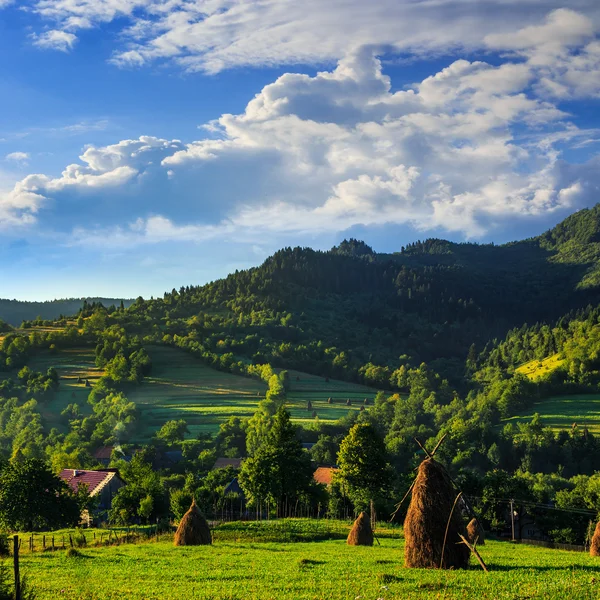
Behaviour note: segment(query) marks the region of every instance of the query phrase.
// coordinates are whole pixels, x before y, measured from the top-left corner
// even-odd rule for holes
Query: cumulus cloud
[[[49,49],[64,52],[69,52],[74,46],[77,40],[77,36],[74,34],[66,31],[58,30],[50,30],[40,34],[32,34],[33,43],[36,46],[43,49]]]
[[[360,0],[264,0],[257,2],[241,0],[74,0],[35,0],[32,8],[44,19],[66,32],[74,32],[115,21],[127,23],[122,32],[125,46],[116,47],[112,61],[121,66],[140,66],[156,60],[174,61],[186,69],[216,72],[225,68],[244,65],[315,64],[337,60],[361,46],[374,45],[429,54],[462,48],[480,48],[487,36],[499,36],[497,42],[524,25],[531,29],[519,39],[547,40],[553,34],[568,40],[584,31],[587,25],[581,22],[573,11],[583,14],[596,24],[600,23],[600,7],[595,0],[570,0],[571,10],[556,14],[554,21],[540,31],[539,22],[548,12],[564,5],[557,0],[480,0],[476,6],[461,0],[438,0],[434,2],[414,2],[407,0],[377,0],[371,3]]]
[[[109,239],[117,244],[156,243],[172,240],[197,241],[229,236],[255,244],[266,236],[336,232],[358,225],[408,224],[423,231],[441,228],[468,237],[482,236],[493,224],[515,218],[538,217],[579,206],[598,184],[598,171],[588,163],[568,167],[562,154],[567,148],[596,142],[598,131],[579,129],[545,92],[547,79],[562,85],[554,66],[565,60],[572,64],[598,42],[590,34],[587,18],[580,19],[568,12],[565,26],[553,12],[531,35],[537,43],[526,45],[520,32],[508,41],[496,36],[487,40],[512,53],[502,64],[460,59],[408,89],[395,90],[372,46],[362,46],[341,59],[335,68],[312,76],[289,72],[263,88],[240,114],[226,114],[206,125],[212,136],[189,143],[146,136],[102,147],[90,147],[59,176],[29,175],[0,201],[0,217],[34,221],[43,214],[45,223],[63,232],[70,243],[93,244]],[[560,49],[552,47],[556,62],[543,64],[538,59],[551,38],[561,37]],[[73,232],[73,215],[81,215]]]
[[[5,160],[22,165],[26,165],[28,162],[30,157],[28,153],[20,151],[16,151],[10,153],[5,156]]]

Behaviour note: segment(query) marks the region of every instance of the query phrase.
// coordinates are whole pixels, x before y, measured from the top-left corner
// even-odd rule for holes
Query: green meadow
[[[184,351],[168,347],[153,346],[146,348],[153,361],[152,373],[142,384],[128,388],[126,395],[139,406],[141,416],[137,442],[148,441],[165,422],[172,419],[186,419],[192,438],[202,431],[216,433],[220,424],[231,416],[248,417],[254,413],[260,400],[264,398],[267,387],[263,381],[214,370]],[[290,390],[288,394],[288,407],[294,420],[305,424],[314,420],[313,410],[321,421],[334,421],[352,411],[358,411],[366,398],[372,403],[377,391],[361,385],[290,371]],[[59,420],[60,413],[69,403],[77,402],[84,411],[89,410],[87,399],[90,389],[85,384],[86,378],[91,385],[103,374],[95,365],[93,348],[80,348],[41,353],[28,363],[32,369],[44,371],[53,365],[60,375],[60,388],[51,401],[42,407],[43,414],[50,426],[61,427]],[[307,410],[309,400],[313,406]]]
[[[273,523],[229,523],[216,528],[213,545],[209,547],[174,547],[169,535],[158,541],[112,546],[81,548],[81,556],[68,557],[66,551],[22,553],[21,570],[36,590],[38,599],[99,600],[119,599],[138,600],[196,599],[215,600],[315,600],[384,600],[418,598],[486,599],[597,599],[600,594],[600,560],[585,553],[548,549],[502,542],[489,541],[479,549],[490,570],[486,575],[473,559],[470,569],[461,571],[405,569],[403,565],[403,541],[400,529],[378,529],[379,543],[371,547],[348,547],[344,541],[350,524],[307,521],[303,524],[281,521]],[[306,541],[288,541],[291,531],[301,534],[304,529]],[[330,538],[319,541],[319,532]],[[272,534],[278,529],[279,541]]]
[[[561,354],[555,354],[542,360],[534,360],[523,364],[515,369],[515,371],[526,376],[531,380],[535,380],[553,371],[564,363],[564,359],[560,358]]]
[[[70,403],[77,403],[85,413],[87,406],[87,398],[94,383],[102,376],[103,372],[95,366],[94,348],[69,348],[54,352],[45,351],[34,356],[28,363],[29,368],[37,371],[44,372],[51,367],[56,368],[60,378],[59,390],[55,392],[50,402],[40,405],[40,411],[50,427],[56,427],[62,430],[63,426],[60,421],[60,414]],[[89,385],[86,386],[86,379]]]
[[[154,346],[146,348],[153,361],[152,374],[141,384],[128,392],[128,397],[136,403],[141,411],[143,436],[149,438],[166,420],[185,418],[192,437],[201,431],[217,432],[220,423],[232,416],[249,417],[255,412],[259,401],[264,398],[268,386],[262,381],[215,370],[207,366],[192,356],[180,350],[167,347]],[[312,420],[312,410],[305,409],[309,399],[321,420],[335,420],[344,415],[350,410],[359,410],[365,398],[374,399],[375,391],[366,387],[339,381],[327,381],[323,378],[290,370],[291,387],[288,396],[288,407],[294,420],[299,421]],[[349,397],[352,403],[351,408],[345,405]],[[332,398],[332,404],[327,403],[328,397]]]
[[[529,422],[535,413],[539,413],[545,425],[555,430],[565,429],[570,430],[575,422],[579,428],[585,427],[593,433],[600,433],[600,396],[593,394],[556,396],[534,403],[531,407],[515,416],[504,420],[505,423]]]

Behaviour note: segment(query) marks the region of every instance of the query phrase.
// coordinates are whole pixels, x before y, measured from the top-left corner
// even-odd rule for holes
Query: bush
[[[3,532],[0,532],[0,557],[5,557],[9,556],[10,552],[10,540],[9,535]]]
[[[66,550],[65,557],[68,558],[78,558],[82,556],[82,555],[79,550],[78,550],[74,548],[69,548]]]
[[[78,547],[83,547],[87,545],[87,543],[84,532],[81,528],[77,528],[73,538],[74,544]]]

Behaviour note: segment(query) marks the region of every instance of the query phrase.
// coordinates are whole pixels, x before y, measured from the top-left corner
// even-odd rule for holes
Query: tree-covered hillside
[[[98,298],[80,298],[60,299],[42,302],[32,302],[16,300],[0,299],[0,319],[14,326],[19,326],[23,321],[36,319],[39,317],[44,320],[53,320],[58,318],[62,315],[66,316],[75,314],[80,310],[85,300],[90,303],[101,303],[107,307],[112,305],[119,306],[122,300],[125,306],[129,306],[134,301],[128,299]]]
[[[411,244],[394,254],[378,254],[362,242],[347,240],[327,253],[305,248],[286,248],[274,254],[259,267],[235,273],[207,285],[183,287],[152,301],[138,300],[127,314],[142,327],[160,323],[169,334],[186,335],[191,331],[241,356],[324,373],[334,368],[333,360],[338,357],[338,367],[363,365],[369,361],[393,367],[401,356],[415,364],[425,361],[464,359],[473,343],[480,351],[491,339],[504,337],[509,329],[528,323],[554,321],[572,310],[600,303],[600,216],[600,206],[575,214],[541,237],[500,246],[451,243],[437,238]]]

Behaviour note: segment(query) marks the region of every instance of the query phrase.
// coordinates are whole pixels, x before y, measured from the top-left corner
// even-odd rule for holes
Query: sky
[[[577,210],[600,202],[600,2],[591,0],[301,0],[0,0],[0,297],[33,300],[83,296],[150,297],[184,285],[201,284],[256,265],[279,248],[301,245],[325,250],[349,237],[360,238],[380,252],[392,252],[409,242],[434,236],[461,241],[502,243],[539,234]]]

